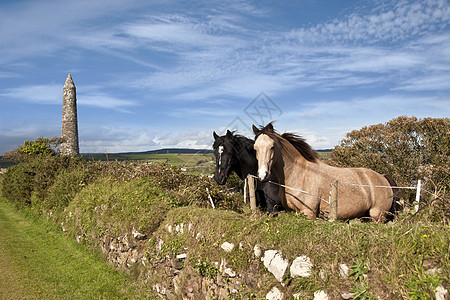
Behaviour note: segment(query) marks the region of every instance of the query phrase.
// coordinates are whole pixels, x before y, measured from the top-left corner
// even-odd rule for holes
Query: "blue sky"
[[[80,152],[109,152],[140,151],[170,147],[211,148],[213,130],[220,134],[230,127],[252,138],[249,129],[253,123],[265,123],[276,119],[275,128],[282,132],[291,131],[301,134],[317,149],[332,148],[350,131],[368,125],[383,123],[401,115],[440,118],[450,116],[450,6],[447,1],[364,1],[359,0],[325,1],[166,1],[84,0],[76,1],[0,1],[0,153],[14,149],[25,141],[42,136],[49,137],[60,136],[62,105],[62,88],[70,70],[77,89]]]

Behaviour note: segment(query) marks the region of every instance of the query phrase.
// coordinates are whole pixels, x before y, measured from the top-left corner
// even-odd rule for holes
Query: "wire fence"
[[[337,189],[337,183],[358,187],[366,188],[378,188],[401,189],[416,190],[415,205],[414,207],[416,212],[418,212],[421,193],[422,190],[432,195],[435,194],[422,188],[422,181],[419,179],[416,186],[408,186],[404,187],[400,186],[391,186],[367,185],[351,183],[343,181],[336,180],[331,183],[330,190],[330,196],[328,200],[323,198],[319,196],[303,190],[272,181],[267,181],[267,183],[276,185],[281,187],[299,192],[310,196],[315,197],[328,204],[332,207],[337,209],[337,191],[334,193],[332,192],[334,188]],[[249,174],[245,180],[248,181],[249,178],[255,179],[259,180],[260,179],[256,176]],[[256,208],[256,204],[250,203],[252,209]],[[244,194],[244,200],[246,203],[247,196],[245,191]],[[250,198],[254,190],[252,191],[249,190]],[[333,187],[334,183],[336,186]],[[245,185],[247,186],[247,182]]]

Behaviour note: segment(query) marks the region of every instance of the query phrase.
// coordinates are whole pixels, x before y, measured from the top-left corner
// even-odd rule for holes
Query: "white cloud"
[[[16,88],[7,89],[6,92],[0,94],[0,97],[11,98],[23,101],[44,104],[61,104],[63,95],[62,94],[62,85],[51,84],[49,85],[40,85],[24,86]]]
[[[233,107],[242,108],[262,91],[273,97],[308,92],[329,97],[300,111],[292,101],[285,110],[286,128],[306,126],[293,118],[310,121],[308,136],[318,145],[333,143],[343,130],[405,114],[422,113],[431,116],[448,115],[449,109],[447,96],[450,68],[450,7],[446,1],[384,2],[370,11],[361,10],[318,24],[284,27],[278,24],[264,4],[255,6],[243,1],[228,3],[217,2],[183,10],[178,3],[160,3],[163,9],[148,10],[148,2],[137,2],[147,9],[140,11],[135,2],[114,1],[94,1],[62,2],[51,0],[13,4],[2,6],[0,13],[0,63],[8,64],[9,70],[2,66],[0,77],[7,78],[12,74],[22,74],[17,70],[29,70],[43,66],[36,58],[50,61],[57,56],[87,73],[86,56],[91,64],[97,57],[103,64],[91,66],[109,74],[103,78],[115,76],[116,80],[95,82],[95,86],[77,86],[79,104],[127,112],[138,105],[145,109],[148,96],[180,103],[179,109],[169,112],[170,116],[235,116]],[[147,150],[147,146],[156,147],[186,145],[190,147],[207,145],[210,132],[192,134],[169,132],[156,136],[153,132],[135,128],[93,132],[88,139],[82,139],[82,147],[102,152],[106,146],[110,152]],[[44,104],[60,104],[62,100],[62,85],[48,84],[36,84],[2,89],[0,98]],[[224,111],[214,111],[208,104],[223,98],[231,108]],[[348,100],[337,100],[330,91],[337,91],[350,95]],[[423,91],[422,97],[400,93]],[[118,67],[111,70],[105,65],[112,63],[111,56]],[[322,129],[324,124],[334,128],[331,134]],[[364,88],[370,89],[371,95],[364,97]],[[114,73],[122,66],[127,70],[122,73]],[[382,93],[374,90],[383,87]],[[139,93],[146,96],[137,98]]]
[[[212,131],[191,131],[179,132],[159,130],[161,131],[145,129],[137,127],[117,126],[116,127],[88,128],[80,128],[80,146],[81,152],[88,153],[101,153],[106,152],[110,153],[125,152],[135,152],[152,150],[164,148],[180,148],[203,149],[211,149],[212,145]]]
[[[403,82],[397,87],[392,89],[395,91],[403,90],[406,91],[446,91],[450,90],[450,75],[447,73],[443,74],[433,74],[433,76],[417,76],[413,78],[408,79]]]
[[[77,97],[79,105],[94,106],[107,109],[112,109],[123,112],[130,112],[124,108],[134,106],[138,105],[138,103],[134,101],[130,100],[126,100],[113,97],[104,94],[98,93],[100,94],[83,94]]]
[[[16,88],[7,89],[6,92],[0,94],[0,97],[15,99],[19,101],[35,103],[45,105],[62,105],[63,94],[62,91],[62,85],[51,84],[47,85],[38,85],[24,86]],[[77,101],[78,105],[94,106],[109,109],[113,109],[125,112],[128,112],[123,108],[137,105],[136,101],[121,99],[110,96],[98,91],[98,87],[86,87],[83,93],[77,93]]]
[[[389,5],[381,6],[370,15],[351,14],[346,19],[335,19],[326,23],[320,24],[307,28],[302,28],[293,30],[286,35],[288,38],[297,40],[303,43],[324,44],[331,42],[340,44],[349,42],[352,43],[359,42],[371,44],[382,42],[389,42],[400,41],[408,39],[413,35],[424,34],[437,27],[443,28],[450,23],[450,8],[445,0],[439,1],[418,1],[412,4],[405,1],[400,1],[393,8]]]

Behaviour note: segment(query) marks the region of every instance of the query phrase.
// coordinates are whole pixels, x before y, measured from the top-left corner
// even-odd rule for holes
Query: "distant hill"
[[[170,153],[175,154],[191,154],[202,153],[200,154],[207,153],[213,153],[213,150],[205,149],[198,149],[178,148],[165,148],[163,149],[153,150],[138,152],[129,152],[111,153],[107,153],[112,155],[115,154],[127,155],[132,154],[166,154]],[[97,154],[101,154],[99,153],[82,153],[82,155]]]
[[[207,149],[198,149],[178,148],[164,148],[166,149],[153,150],[141,152],[137,152],[121,153],[122,154],[165,154],[169,153],[178,154],[185,154],[206,153],[213,153],[213,150]]]
[[[208,153],[213,153],[213,149],[200,149],[178,148],[165,148],[163,149],[153,150],[138,152],[129,152],[111,153],[108,154],[121,154],[125,155],[132,154],[166,154],[170,153],[175,154],[192,154],[201,153],[199,154]],[[322,150],[317,150],[315,151],[322,152],[330,152],[333,150],[331,149],[320,149]],[[99,153],[82,153],[82,155],[97,154],[101,154]]]

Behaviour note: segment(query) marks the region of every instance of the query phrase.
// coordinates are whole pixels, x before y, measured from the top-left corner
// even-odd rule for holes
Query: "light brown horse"
[[[391,179],[369,169],[361,168],[339,168],[327,165],[320,160],[316,152],[300,136],[290,133],[285,133],[281,135],[274,131],[271,122],[267,126],[258,128],[253,125],[253,130],[256,136],[254,146],[258,163],[258,176],[261,181],[266,181],[270,174],[274,172],[280,183],[286,186],[279,189],[279,194],[282,204],[286,210],[301,212],[311,218],[317,217],[320,211],[327,215],[331,207],[328,202],[331,182],[339,180],[338,192],[337,219],[347,219],[368,216],[378,221],[385,221],[386,214],[391,208],[395,191],[393,188],[378,187],[385,186],[389,187],[395,184]]]

